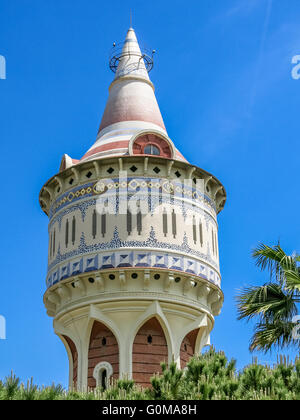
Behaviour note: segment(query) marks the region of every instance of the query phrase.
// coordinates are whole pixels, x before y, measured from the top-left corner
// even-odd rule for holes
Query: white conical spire
[[[129,28],[126,38],[123,45],[122,51],[118,65],[116,73],[115,80],[120,77],[127,76],[137,76],[145,79],[149,81],[149,77],[147,72],[142,54],[133,28]]]

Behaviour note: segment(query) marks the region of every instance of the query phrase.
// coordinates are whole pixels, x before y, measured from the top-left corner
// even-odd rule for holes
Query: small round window
[[[158,147],[152,144],[148,144],[150,145],[145,146],[144,150],[144,154],[155,155],[160,155],[160,151]]]

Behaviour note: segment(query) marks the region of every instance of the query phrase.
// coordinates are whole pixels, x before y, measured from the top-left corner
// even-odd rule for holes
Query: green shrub
[[[254,361],[240,372],[236,371],[236,360],[228,360],[223,352],[216,352],[212,346],[208,351],[201,355],[195,356],[191,359],[184,370],[179,369],[174,361],[168,367],[166,363],[161,363],[162,373],[154,376],[150,380],[151,386],[145,389],[135,384],[133,380],[125,379],[113,381],[106,390],[99,388],[85,392],[80,392],[75,390],[65,391],[61,385],[55,385],[39,388],[34,384],[32,379],[24,386],[12,371],[10,376],[5,378],[4,382],[0,381],[0,400],[145,400],[149,399],[160,400],[300,400],[300,359],[296,359],[294,363],[290,363],[282,357],[275,366],[271,367],[262,365]]]

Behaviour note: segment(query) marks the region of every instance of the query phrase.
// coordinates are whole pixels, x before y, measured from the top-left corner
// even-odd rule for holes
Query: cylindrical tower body
[[[59,173],[45,184],[40,194],[40,204],[49,217],[49,240],[47,286],[44,299],[48,314],[54,318],[54,329],[65,345],[69,358],[70,371],[69,384],[81,389],[98,386],[105,387],[109,378],[132,378],[141,385],[148,386],[150,377],[160,370],[160,362],[175,360],[182,369],[191,356],[209,342],[209,336],[214,324],[214,316],[219,314],[223,300],[220,283],[217,214],[223,207],[226,199],[224,188],[214,176],[188,163],[176,149],[167,135],[155,100],[148,97],[145,103],[155,103],[143,114],[141,110],[143,95],[138,98],[137,115],[133,105],[128,107],[128,97],[135,101],[128,87],[128,75],[123,73],[114,82],[125,95],[118,94],[115,87],[102,121],[96,143],[80,161],[74,161],[65,154]],[[140,74],[130,74],[131,78],[141,79]],[[146,73],[144,84],[151,84]],[[149,117],[154,106],[153,121]],[[130,115],[125,113],[130,108]]]

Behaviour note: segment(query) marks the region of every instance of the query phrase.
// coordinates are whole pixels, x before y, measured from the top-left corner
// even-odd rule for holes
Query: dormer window
[[[145,146],[144,150],[144,154],[153,155],[160,155],[160,151],[158,147],[152,144],[148,144],[150,145]]]
[[[141,135],[134,139],[132,145],[132,152],[129,152],[135,155],[147,155],[158,156],[168,158],[172,158],[173,154],[173,150],[171,144],[166,138],[160,136],[155,133],[144,133],[146,134],[141,133]]]

